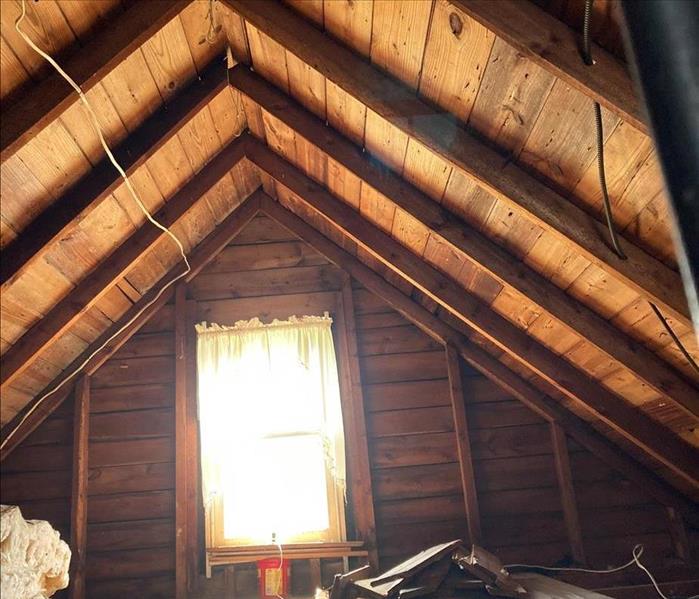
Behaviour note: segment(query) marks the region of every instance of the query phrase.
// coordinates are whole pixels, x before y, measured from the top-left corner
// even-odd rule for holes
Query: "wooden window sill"
[[[364,548],[364,541],[346,541],[338,542],[295,543],[282,546],[283,557],[290,560],[303,559],[336,558],[349,557],[367,557],[368,553]],[[248,546],[215,547],[206,549],[207,572],[212,566],[254,562],[261,559],[279,557],[279,547],[275,545],[247,545]]]

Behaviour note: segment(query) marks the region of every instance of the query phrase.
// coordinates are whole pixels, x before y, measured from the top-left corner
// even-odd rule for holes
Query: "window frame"
[[[347,526],[348,512],[345,500],[334,481],[326,459],[325,464],[325,475],[327,494],[329,527],[323,531],[310,531],[284,540],[284,547],[290,547],[312,543],[337,545],[347,542]],[[224,534],[224,496],[220,492],[207,505],[203,506],[203,522],[205,529],[205,548],[207,552],[214,552],[218,549],[244,548],[262,546],[259,539],[249,538],[226,538]],[[345,396],[349,391],[346,387],[343,370],[348,367],[343,362],[342,352],[339,345],[341,334],[336,320],[337,306],[330,310],[326,310],[333,319],[331,326],[337,371],[341,408],[344,423],[345,453],[348,482],[351,468],[348,447],[353,441],[348,433],[347,420],[347,402],[351,400]],[[276,433],[268,437],[290,437],[302,434],[321,435],[316,431],[291,431],[283,434]],[[198,374],[195,349],[193,358],[194,364],[194,371]],[[196,461],[200,466],[201,458],[198,452]]]

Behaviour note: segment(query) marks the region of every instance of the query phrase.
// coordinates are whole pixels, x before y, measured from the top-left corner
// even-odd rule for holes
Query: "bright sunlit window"
[[[237,323],[232,327],[197,324],[198,399],[201,440],[202,476],[208,547],[270,544],[274,540],[284,543],[345,540],[344,516],[345,466],[344,443],[338,375],[331,328],[332,319],[327,315],[318,317],[304,317],[264,324],[256,319]]]

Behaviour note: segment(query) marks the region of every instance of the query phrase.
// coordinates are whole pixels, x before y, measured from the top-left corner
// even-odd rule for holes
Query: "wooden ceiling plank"
[[[689,322],[688,307],[679,275],[661,262],[626,240],[620,240],[628,260],[620,260],[605,242],[606,227],[579,208],[456,124],[453,120],[415,96],[414,92],[385,75],[340,44],[316,29],[289,9],[275,3],[249,3],[238,0],[225,0],[225,4],[247,20],[248,24],[269,36],[408,136],[414,138],[470,177],[482,188],[524,214],[534,222],[571,246],[594,263],[610,272],[668,312]]]
[[[109,160],[104,158],[98,165],[39,215],[23,230],[19,237],[6,248],[0,268],[0,282],[3,288],[14,280],[32,260],[48,245],[65,233],[81,215],[93,208],[121,185],[122,179]],[[128,175],[132,174],[170,140],[193,116],[225,87],[225,71],[220,61],[216,60],[202,76],[179,94],[177,98],[151,116],[121,144],[112,153]]]
[[[377,296],[432,338],[441,343],[451,343],[468,363],[485,376],[547,420],[556,423],[572,438],[630,480],[639,484],[653,497],[664,505],[673,505],[684,514],[690,516],[693,522],[698,521],[695,505],[658,476],[621,451],[617,447],[583,420],[563,406],[529,384],[488,353],[477,347],[443,321],[386,281],[383,277],[322,234],[309,223],[267,196],[262,196],[261,209],[265,214],[316,250],[331,262],[348,273],[369,291]]]
[[[184,269],[180,261],[115,323],[107,330],[54,379],[31,403],[26,405],[0,432],[3,444],[0,454],[0,463],[8,455],[52,413],[56,410],[70,394],[73,385],[81,373],[91,375],[117,351],[162,307],[170,300],[174,292],[173,285],[162,291]],[[252,193],[198,245],[189,257],[191,271],[182,280],[189,283],[259,212],[261,192],[257,190]],[[48,395],[40,403],[36,400],[61,385],[59,389]]]
[[[699,391],[669,365],[650,350],[626,335],[581,302],[577,301],[526,264],[513,259],[511,255],[496,243],[448,213],[428,197],[370,159],[357,147],[244,66],[238,65],[230,71],[230,83],[262,108],[269,115],[280,120],[291,129],[327,154],[331,160],[340,165],[363,182],[362,191],[377,190],[412,217],[446,242],[447,246],[462,252],[501,283],[510,286],[580,335],[587,339],[608,356],[619,362],[664,396],[690,412],[699,415]]]
[[[371,224],[363,217],[254,138],[248,138],[247,158],[295,194],[305,203],[420,289],[434,300],[514,358],[599,418],[655,459],[682,477],[691,485],[699,487],[699,461],[696,449],[604,387],[571,364],[536,342],[521,330],[474,297],[465,293],[461,286],[434,268],[419,261],[411,251]]]
[[[648,135],[647,119],[634,83],[623,64],[603,48],[593,44],[592,53],[595,63],[592,67],[584,64],[579,48],[579,35],[562,22],[531,3],[514,0],[451,0],[454,6],[458,7],[540,66],[593,99]]]
[[[85,92],[94,86],[117,66],[130,54],[164,26],[188,4],[190,0],[149,0],[149,2],[140,2],[108,23],[104,30],[73,55],[65,64],[65,70]],[[55,119],[77,99],[77,95],[72,88],[58,73],[52,72],[48,77],[33,87],[11,107],[7,111],[0,127],[0,157],[2,161],[12,155],[48,124]]]
[[[121,245],[96,269],[86,277],[6,352],[2,360],[2,372],[0,385],[3,389],[19,376],[32,362],[35,357],[69,327],[117,281],[123,277],[166,233],[146,222]],[[173,196],[153,217],[164,226],[169,228],[199,201],[217,182],[226,177],[231,169],[244,158],[245,146],[244,138],[237,138],[216,155],[202,170]]]

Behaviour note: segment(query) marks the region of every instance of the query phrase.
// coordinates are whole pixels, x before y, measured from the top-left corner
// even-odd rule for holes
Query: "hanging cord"
[[[137,194],[124,170],[116,160],[105,139],[97,116],[79,85],[70,77],[52,57],[38,47],[19,26],[26,17],[26,0],[22,0],[22,12],[15,22],[15,28],[18,33],[31,48],[53,66],[56,71],[68,82],[78,95],[89,115],[93,127],[107,156],[122,178],[129,193],[148,221],[171,238],[178,248],[185,265],[185,270],[165,284],[150,302],[146,304],[126,323],[88,356],[75,370],[72,376],[81,372],[91,359],[101,351],[130,326],[174,284],[191,272],[191,267],[187,258],[183,244],[175,234],[155,219],[151,215]],[[0,444],[0,450],[4,448],[24,423],[46,399],[67,384],[71,377],[65,377],[59,384],[41,396],[37,400],[22,418],[19,423]]]
[[[604,144],[603,124],[600,104],[594,100],[594,110],[596,130],[597,159],[599,180],[602,194],[605,217],[611,242],[615,252],[620,259],[626,260],[627,258],[620,245],[617,234],[614,227],[611,204],[608,191],[605,173]],[[591,54],[590,29],[590,23],[592,7],[594,0],[586,0],[585,5],[583,29],[583,61],[588,66],[592,66],[595,64]]]
[[[662,324],[665,329],[677,346],[695,372],[699,375],[699,367],[693,357],[691,356],[658,308],[654,303],[648,302],[653,311]]]
[[[596,130],[597,157],[599,180],[602,193],[605,217],[611,241],[615,252],[621,260],[626,260],[627,258],[620,246],[614,226],[612,215],[612,209],[606,181],[604,157],[604,140],[601,107],[595,100],[594,107]],[[595,64],[591,54],[590,23],[593,4],[594,0],[586,0],[584,9],[582,57],[585,64],[590,67]],[[658,308],[654,303],[648,302],[665,329],[695,372],[699,375],[699,367],[667,322]]]
[[[638,544],[633,547],[631,560],[623,565],[609,569],[599,569],[601,570],[570,567],[552,567],[524,564],[511,564],[504,566],[504,569],[517,568],[525,568],[550,571],[557,571],[580,572],[599,574],[608,574],[618,572],[626,569],[635,564],[640,569],[648,576],[655,590],[662,599],[669,599],[661,590],[655,578],[645,565],[641,563],[640,558],[645,550],[643,544]],[[690,597],[687,599],[694,599],[698,596]]]
[[[217,37],[222,28],[222,25],[216,25],[214,7],[216,0],[209,0],[209,5],[206,17],[205,18],[209,23],[207,34],[198,41],[200,45],[207,42],[211,45],[215,43]]]
[[[283,581],[283,548],[281,542],[277,538],[275,532],[272,535],[272,541],[277,547],[279,551],[279,565],[277,570],[278,574],[277,579],[276,589],[274,595],[279,599],[286,599],[279,593],[282,591]]]

